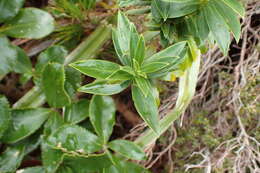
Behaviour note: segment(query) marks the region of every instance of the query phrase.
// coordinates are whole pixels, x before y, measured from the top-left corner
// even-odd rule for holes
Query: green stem
[[[184,113],[184,112],[194,96],[199,73],[200,65],[201,54],[199,49],[193,47],[193,53],[195,53],[196,58],[193,62],[191,66],[187,69],[182,77],[180,77],[179,88],[179,95],[175,106],[173,110],[168,113],[161,121],[160,119],[160,132],[159,134],[155,134],[151,129],[149,129],[142,134],[140,136],[135,142],[143,148],[147,147],[153,143],[171,126],[175,120],[179,118],[182,113]]]
[[[112,26],[110,25],[106,25],[102,24],[84,41],[73,51],[67,56],[64,64],[67,65],[72,62],[75,61],[82,59],[88,59],[92,58],[97,54],[99,53],[101,48],[104,44],[106,41],[110,39],[111,35]],[[45,97],[42,90],[39,87],[35,86],[13,105],[13,108],[22,108],[27,107],[34,108],[40,106],[46,102]]]

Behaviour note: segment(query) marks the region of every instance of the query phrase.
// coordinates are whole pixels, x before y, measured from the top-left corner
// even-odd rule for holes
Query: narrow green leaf
[[[99,135],[103,142],[104,143],[106,143],[112,133],[114,124],[115,124],[115,111],[116,111],[114,102],[112,98],[108,96],[102,96],[94,95],[91,100],[89,114],[90,112],[90,120],[95,129],[96,133]]]
[[[215,7],[211,5],[211,3],[208,4],[208,5],[203,8],[209,28],[213,35],[218,45],[224,54],[227,54],[229,48],[230,42],[230,34],[227,26],[223,18],[218,12]]]
[[[121,66],[115,63],[107,61],[101,60],[88,60],[86,61],[81,61],[74,63],[70,64],[71,66],[79,71],[84,74],[98,79],[107,79],[122,80],[126,80],[132,77],[131,76],[129,73],[120,71],[122,68]]]
[[[184,51],[185,47],[187,44],[186,40],[181,42],[177,43],[157,53],[150,57],[151,58],[146,59],[144,64],[158,60],[159,62],[160,58],[167,57],[177,57]]]
[[[53,64],[48,64],[45,68],[43,72],[43,77],[42,81],[44,94],[45,94],[48,104],[53,107],[59,108],[70,104],[71,101],[70,98],[65,90],[64,86],[65,84],[65,77],[64,66],[60,64],[56,63],[51,63]]]
[[[51,33],[54,29],[54,20],[52,16],[48,13],[42,10],[34,8],[27,8],[20,10],[20,12],[13,19],[6,22],[4,26],[3,26],[5,29],[4,33],[9,36],[17,38],[27,38],[36,39],[44,37]]]
[[[85,129],[79,126],[75,125],[64,125],[64,126],[55,131],[54,133],[50,135],[47,141],[47,142],[52,148],[61,150],[64,152],[72,154],[80,154],[84,155],[91,154],[91,153],[99,151],[102,147],[101,143],[98,137],[92,133]]]
[[[78,89],[79,92],[83,92],[92,94],[101,95],[113,95],[121,92],[127,88],[130,85],[131,81],[121,81],[111,82],[106,80],[102,80],[100,81],[96,81],[92,83],[85,85]]]
[[[32,65],[30,60],[26,53],[25,54],[24,50],[19,47],[15,46],[17,53],[17,58],[15,63],[13,67],[13,71],[17,73],[24,73],[31,74],[32,72]]]
[[[65,108],[64,115],[64,119],[66,123],[72,124],[76,124],[86,119],[89,115],[89,107],[90,101],[85,99],[83,99],[66,107]]]
[[[134,103],[135,107],[142,118],[155,133],[159,132],[159,123],[158,110],[156,101],[151,92],[150,90],[149,93],[146,97],[138,87],[133,85],[132,88],[132,96]]]
[[[45,173],[44,168],[40,166],[35,166],[37,167],[31,167],[23,169],[20,169],[16,172],[19,173]]]
[[[143,63],[145,55],[145,41],[143,36],[140,36],[135,48],[134,53],[134,59],[141,65]]]
[[[216,9],[219,13],[224,19],[226,23],[229,27],[233,34],[237,42],[239,41],[241,33],[241,27],[240,22],[237,16],[237,15],[232,9],[221,2],[217,0],[212,1]]]
[[[140,147],[135,144],[132,142],[125,140],[114,140],[108,144],[108,147],[114,151],[119,153],[125,157],[130,158],[128,159],[139,160],[145,160],[146,158],[145,154]]]
[[[240,2],[237,0],[222,0],[223,2],[231,8],[238,14],[242,17],[246,16],[245,15],[245,9],[241,3],[242,2]]]
[[[1,96],[0,97],[0,121],[1,119],[0,124],[0,139],[4,133],[8,128],[10,124],[11,116],[11,112],[9,104],[6,98]]]
[[[14,17],[18,12],[23,5],[24,4],[24,0],[1,0],[0,3],[0,23],[1,23]]]
[[[150,81],[149,80],[142,77],[136,77],[135,80],[135,82],[138,87],[142,92],[145,97],[147,97],[147,96],[151,89]]]
[[[23,139],[35,132],[38,128],[39,129],[44,122],[49,116],[52,110],[43,108],[38,108],[36,109],[31,109],[13,110],[12,113],[12,122],[8,129],[3,137],[3,141],[7,143],[14,143]]]

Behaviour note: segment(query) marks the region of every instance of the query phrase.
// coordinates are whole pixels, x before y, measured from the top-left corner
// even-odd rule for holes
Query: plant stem
[[[153,143],[172,125],[175,120],[179,118],[182,113],[184,113],[184,112],[194,96],[199,73],[200,65],[201,54],[199,49],[196,49],[196,58],[193,62],[190,68],[187,69],[182,77],[180,77],[179,88],[179,95],[175,106],[173,110],[172,110],[161,120],[160,121],[160,133],[158,134],[154,133],[151,129],[149,129],[142,134],[141,134],[139,138],[137,138],[135,142],[143,148],[145,148],[149,146]]]
[[[64,65],[67,65],[72,62],[77,60],[84,59],[88,59],[92,58],[98,53],[105,42],[110,39],[111,35],[112,25],[102,24],[84,41],[73,51],[66,57]],[[35,86],[28,92],[19,100],[13,105],[13,108],[22,108],[27,107],[34,108],[40,106],[46,102],[45,97],[43,92],[39,87]]]

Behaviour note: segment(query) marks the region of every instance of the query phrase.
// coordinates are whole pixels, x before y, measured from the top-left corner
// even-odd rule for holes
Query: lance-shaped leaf
[[[187,42],[185,41],[181,42],[180,42],[173,45],[157,53],[150,57],[151,58],[146,59],[144,64],[148,63],[149,62],[159,61],[161,59],[159,58],[168,57],[178,57],[185,49],[186,44],[187,46]]]
[[[56,63],[51,63],[46,66],[43,72],[42,78],[43,90],[46,97],[47,101],[50,106],[59,108],[70,104],[71,101],[69,96],[65,89],[64,84],[65,86],[65,77],[64,66],[60,64]]]
[[[90,112],[90,119],[93,126],[96,132],[100,137],[101,138],[103,143],[106,143],[112,133],[114,124],[115,124],[115,111],[116,111],[114,102],[112,98],[108,96],[102,96],[94,95],[91,100],[89,114]]]
[[[81,61],[74,63],[70,64],[70,66],[71,66],[79,71],[84,74],[98,79],[104,79],[123,80],[131,79],[132,75],[125,71],[121,71],[123,70],[123,67],[115,63],[107,61],[101,60],[89,60],[85,61]]]
[[[92,83],[85,85],[78,89],[79,92],[83,92],[92,94],[101,95],[113,95],[121,92],[127,88],[130,85],[131,81],[114,81],[116,82],[105,80],[99,80]]]
[[[115,140],[111,142],[108,145],[109,148],[118,153],[119,153],[125,157],[130,158],[128,159],[139,160],[144,160],[146,158],[145,154],[140,147],[132,142],[124,140]]]
[[[3,26],[5,30],[4,33],[9,36],[17,38],[29,38],[34,39],[41,38],[48,35],[49,34],[54,30],[54,20],[52,16],[48,13],[42,10],[34,8],[27,8],[20,10],[20,12],[13,19],[6,22],[4,26]]]
[[[76,124],[86,119],[89,115],[89,107],[90,101],[86,99],[83,99],[66,107],[65,108],[64,115],[64,119],[66,123],[72,124]]]
[[[131,35],[134,34],[138,34],[135,27],[133,23],[131,23],[127,17],[123,14],[120,12],[119,11],[117,21],[118,25],[116,30],[113,31],[113,41],[116,52],[118,56],[118,57],[123,65],[127,65],[131,66],[131,61],[129,52]]]
[[[20,169],[16,172],[20,173],[18,172],[25,173],[45,173],[45,172],[44,168],[40,166],[35,166],[37,167],[31,167],[23,169]]]
[[[4,22],[5,21],[14,17],[18,12],[23,5],[24,4],[24,0],[1,0],[0,3],[0,23]]]
[[[39,129],[44,122],[49,116],[52,110],[43,108],[38,108],[36,109],[30,109],[14,110],[12,111],[11,124],[3,137],[3,141],[7,143],[14,143],[23,139],[32,134],[38,129]]]
[[[237,42],[239,41],[241,33],[241,29],[240,22],[238,18],[236,13],[228,6],[223,3],[223,2],[216,0],[212,1],[212,2],[214,5],[219,14],[223,17],[226,23],[229,27],[233,34]]]
[[[130,54],[131,58],[136,60],[139,64],[140,65],[142,64],[145,56],[145,44],[144,37],[142,36],[137,35],[139,34],[131,34],[130,45]]]
[[[1,118],[0,125],[0,139],[4,133],[8,128],[10,123],[11,117],[11,112],[9,104],[6,98],[1,96],[0,97],[0,120]]]
[[[142,92],[145,97],[147,97],[147,96],[149,93],[151,89],[151,85],[149,80],[142,77],[139,77],[139,76],[135,78],[135,83]]]
[[[146,97],[138,86],[133,85],[132,88],[132,96],[134,103],[135,107],[142,118],[155,133],[157,133],[159,130],[159,121],[157,104],[155,99],[153,96],[153,95],[150,90]]]
[[[98,137],[89,131],[79,126],[75,125],[64,125],[53,133],[54,134],[51,134],[47,140],[47,143],[53,148],[62,150],[63,152],[70,153],[84,154],[84,155],[93,153],[94,152],[99,151],[102,147],[101,143]]]
[[[225,22],[224,18],[220,15],[214,6],[210,3],[208,3],[208,5],[203,8],[209,28],[212,34],[218,45],[224,54],[228,54],[227,53],[230,43],[230,35],[228,27]]]
[[[236,12],[238,14],[242,17],[246,16],[245,15],[245,9],[241,3],[242,2],[240,2],[237,0],[221,0],[221,2],[223,2]]]

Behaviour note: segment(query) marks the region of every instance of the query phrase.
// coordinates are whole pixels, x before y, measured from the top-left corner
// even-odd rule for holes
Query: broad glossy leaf
[[[64,115],[64,119],[66,123],[72,124],[76,124],[86,119],[89,115],[89,107],[90,101],[85,99],[83,99],[66,107],[65,108]]]
[[[147,96],[147,98],[138,87],[133,85],[132,88],[132,99],[133,97],[135,107],[142,118],[148,125],[153,131],[157,133],[159,130],[159,121],[157,104],[155,99],[153,96],[153,95],[150,90]]]
[[[11,117],[11,112],[9,104],[6,98],[1,96],[0,97],[0,121],[1,119],[0,124],[0,139],[4,133],[8,128],[10,123]]]
[[[117,81],[113,82],[105,80],[100,80],[102,81],[96,81],[92,83],[85,85],[78,89],[79,92],[83,92],[92,94],[101,95],[113,95],[121,92],[127,88],[130,85],[131,81]]]
[[[109,148],[118,153],[119,153],[125,157],[126,157],[130,159],[137,160],[144,160],[146,158],[145,154],[140,147],[132,142],[125,140],[114,140],[108,144]]]
[[[117,166],[111,165],[110,167],[103,169],[103,172],[101,173],[149,173],[149,171],[142,167],[134,163],[130,162],[121,161],[120,163],[120,167],[122,168],[115,167]]]
[[[226,24],[224,19],[218,12],[215,7],[210,4],[212,3],[208,3],[208,5],[203,8],[209,28],[212,33],[212,34],[218,45],[224,54],[227,54],[229,48],[230,42],[230,35],[229,30]]]
[[[106,154],[99,154],[95,155],[87,157],[83,157],[67,156],[64,158],[64,162],[63,165],[67,165],[66,166],[71,168],[73,172],[74,173],[89,173],[98,172],[104,168],[109,167],[110,164],[111,166],[111,162],[110,160]]]
[[[185,47],[187,44],[187,42],[185,41],[181,42],[180,42],[168,47],[168,48],[165,49],[155,54],[149,58],[145,60],[145,64],[149,62],[159,61],[161,59],[159,58],[168,57],[177,57],[184,51]]]
[[[246,16],[245,15],[245,9],[241,3],[242,2],[240,2],[237,0],[220,0],[223,2],[231,8],[238,14],[242,17]]]
[[[14,17],[18,12],[23,5],[24,4],[24,0],[1,0],[0,3],[0,23],[4,22],[5,21]]]
[[[65,67],[65,74],[66,78],[65,83],[65,88],[68,93],[72,99],[73,97],[74,99],[77,89],[81,86],[82,76],[81,78],[81,73],[73,68],[69,67]]]
[[[44,125],[44,138],[46,138],[50,135],[57,129],[63,125],[64,125],[64,120],[62,116],[57,112],[52,111],[49,116],[48,120],[47,121]]]
[[[59,167],[62,162],[63,162],[64,154],[61,150],[54,149],[50,147],[47,143],[43,142],[42,141],[41,147],[42,155],[42,162],[46,173],[55,173],[56,171]]]
[[[198,36],[203,42],[206,38],[207,39],[208,36],[210,31],[209,32],[209,27],[207,23],[205,15],[204,10],[200,10],[197,15],[196,14],[194,18],[197,28]]]
[[[11,116],[12,121],[4,136],[3,137],[3,141],[7,143],[14,143],[23,139],[35,132],[38,128],[39,129],[44,122],[49,116],[51,112],[51,110],[49,109],[41,108],[38,108],[34,109],[29,109],[13,110],[12,113],[12,118]]]
[[[98,79],[107,79],[122,80],[126,80],[132,77],[131,76],[129,73],[123,71],[119,71],[122,69],[122,66],[112,62],[101,60],[88,60],[86,61],[82,61],[74,63],[71,64],[71,66],[79,71],[84,74]]]
[[[31,74],[32,72],[32,65],[30,60],[26,53],[25,54],[24,50],[19,47],[15,46],[17,53],[17,57],[16,62],[15,62],[13,67],[13,71],[17,73],[24,73]]]
[[[21,163],[24,156],[25,150],[25,146],[23,145],[19,145],[15,146],[11,146],[6,149],[0,156],[0,172],[2,173],[15,172],[17,168],[18,168]]]
[[[86,154],[90,154],[94,152],[99,151],[102,147],[101,143],[98,137],[92,133],[85,129],[79,126],[75,125],[65,125],[57,130],[52,134],[49,137],[47,141],[50,146],[56,149],[59,149],[63,151],[63,152],[70,153]]]
[[[37,167],[31,167],[23,169],[20,169],[16,172],[19,173],[45,173],[44,168],[40,166],[35,166]]]
[[[12,37],[19,38],[28,38],[35,39],[44,37],[51,33],[54,29],[54,20],[52,16],[49,13],[39,9],[33,8],[27,8],[20,10],[20,12],[11,20],[5,23],[4,28],[6,28],[5,34]]]
[[[214,5],[216,9],[219,13],[224,19],[226,23],[229,27],[233,34],[237,42],[239,41],[241,33],[241,27],[240,22],[238,18],[236,13],[229,7],[222,2],[217,0],[213,0],[212,2]]]
[[[178,1],[154,0],[152,2],[152,12],[153,16],[157,18],[159,17],[165,20],[168,18],[175,18],[184,16],[198,10],[200,2],[201,1],[194,0]]]
[[[90,112],[90,118],[91,122],[94,127],[96,132],[100,137],[101,138],[103,143],[106,143],[112,133],[114,124],[115,124],[115,111],[116,111],[114,102],[112,98],[108,96],[102,96],[94,95],[91,100],[89,114]]]
[[[0,36],[0,48],[1,56],[0,71],[0,75],[4,75],[10,72],[13,68],[12,68],[17,57],[17,52],[16,48],[12,45],[11,44],[7,38],[7,37],[4,36]]]
[[[44,51],[40,54],[37,60],[37,63],[35,68],[37,73],[40,74],[41,74],[45,67],[48,63],[56,63],[63,64],[66,56],[68,55],[68,53],[66,49],[64,47],[55,45],[55,46],[50,47]]]
[[[43,77],[42,81],[44,94],[45,94],[47,101],[50,106],[59,108],[70,104],[71,101],[69,96],[65,89],[64,84],[65,86],[65,77],[64,66],[60,64],[56,63],[51,63],[46,66],[43,72],[42,78]]]

